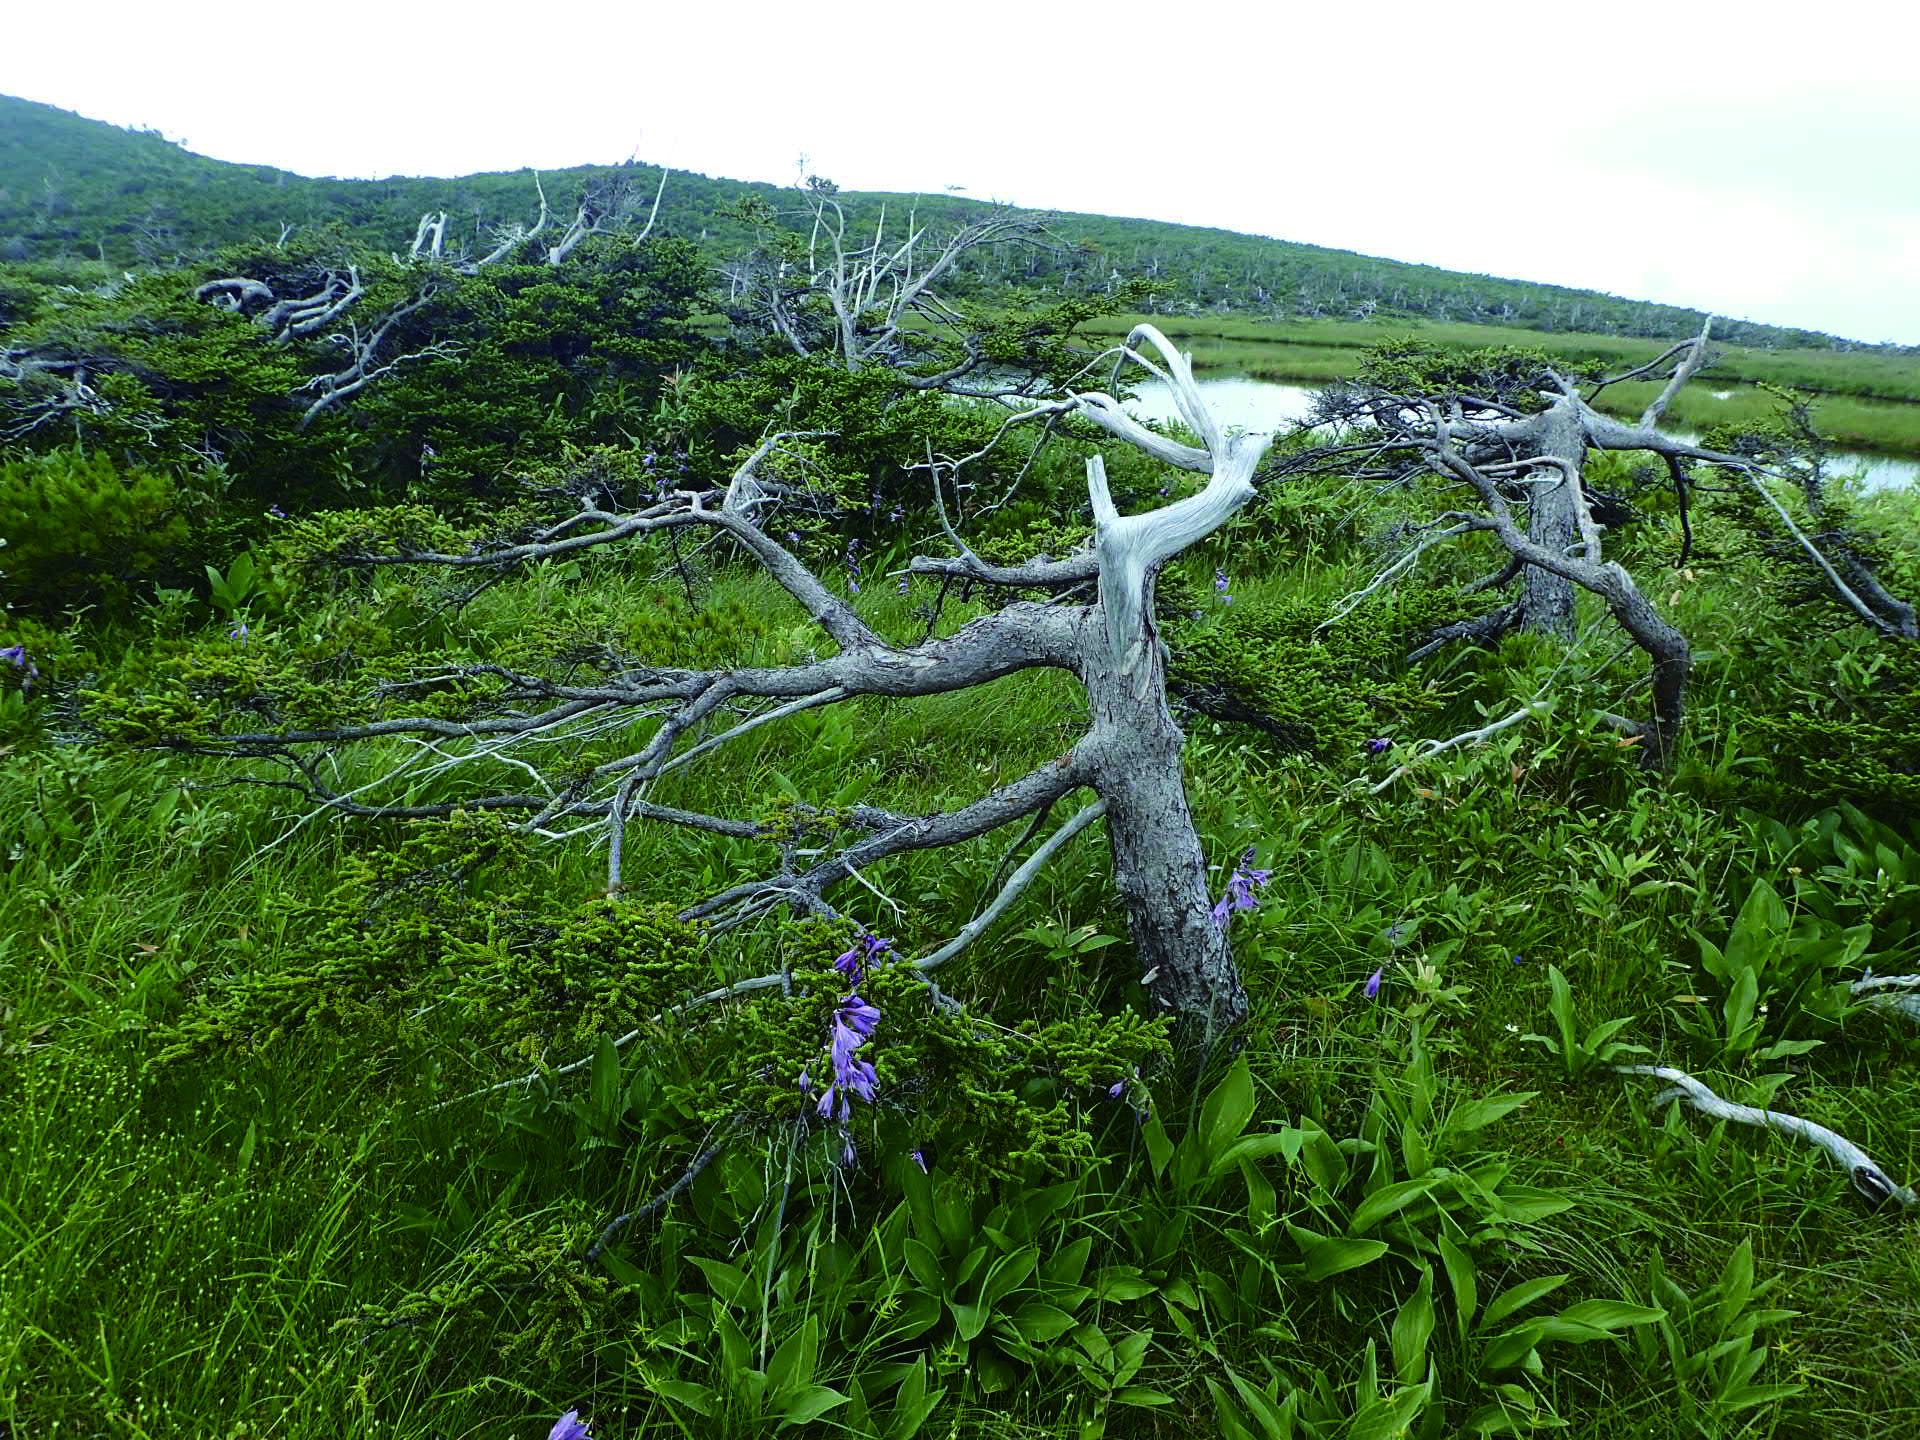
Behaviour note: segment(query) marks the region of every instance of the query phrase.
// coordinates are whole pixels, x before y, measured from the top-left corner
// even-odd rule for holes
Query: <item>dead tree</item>
[[[1414,543],[1344,604],[1347,609],[1404,574],[1430,546],[1470,533],[1491,533],[1509,557],[1502,569],[1467,588],[1476,592],[1523,580],[1523,596],[1477,620],[1449,628],[1412,656],[1417,659],[1451,639],[1488,640],[1520,624],[1571,640],[1576,587],[1594,593],[1651,663],[1649,715],[1644,721],[1607,715],[1607,722],[1639,740],[1645,769],[1670,769],[1683,724],[1693,659],[1685,637],[1659,614],[1622,565],[1603,557],[1603,531],[1583,474],[1589,450],[1642,451],[1662,458],[1686,515],[1690,463],[1703,462],[1730,470],[1753,487],[1844,603],[1862,620],[1888,635],[1911,634],[1901,616],[1884,614],[1852,587],[1764,482],[1779,473],[1753,460],[1678,441],[1656,428],[1676,392],[1706,364],[1710,320],[1695,339],[1630,372],[1598,381],[1584,397],[1571,380],[1548,368],[1525,383],[1546,400],[1543,408],[1521,409],[1512,391],[1496,394],[1399,392],[1373,385],[1336,395],[1325,407],[1329,418],[1366,421],[1370,429],[1322,454],[1387,456],[1381,477],[1404,481],[1420,470],[1440,477],[1475,504],[1414,526]],[[1656,373],[1671,362],[1667,383],[1634,424],[1595,411],[1590,401],[1606,386]]]
[[[951,846],[1025,820],[1036,837],[1054,807],[1079,791],[1093,795],[952,941],[914,962],[927,971],[961,950],[999,916],[1054,848],[1104,816],[1142,983],[1201,1042],[1245,1020],[1248,1000],[1210,893],[1205,856],[1186,802],[1179,730],[1167,703],[1164,656],[1153,618],[1154,575],[1171,558],[1215,531],[1255,494],[1251,479],[1268,437],[1229,435],[1213,419],[1193,382],[1189,363],[1154,329],[1140,327],[1125,352],[1168,378],[1202,447],[1178,444],[1143,429],[1107,394],[1076,394],[1020,414],[1021,421],[1079,415],[1168,464],[1209,476],[1199,493],[1135,516],[1117,512],[1098,456],[1086,466],[1096,530],[1091,549],[1064,560],[990,566],[953,536],[958,554],[914,558],[909,574],[1092,599],[1012,602],[944,636],[903,643],[880,634],[771,533],[765,519],[790,493],[777,472],[792,436],[773,435],[740,467],[725,490],[685,491],[630,513],[588,507],[524,542],[456,553],[364,553],[358,564],[433,566],[499,578],[533,561],[688,531],[726,537],[778,584],[825,636],[828,658],[781,666],[686,671],[628,659],[591,683],[488,664],[435,667],[409,684],[420,687],[488,680],[500,693],[462,720],[402,716],[336,729],[231,729],[175,743],[196,753],[273,758],[290,769],[296,786],[322,809],[355,816],[430,817],[462,808],[508,812],[540,836],[592,835],[607,846],[609,891],[620,890],[627,826],[642,821],[749,839],[778,840],[779,828],[760,820],[689,811],[650,800],[653,783],[758,728],[809,709],[869,696],[902,698],[956,692],[1039,667],[1068,671],[1085,687],[1091,718],[1086,732],[1064,753],[954,811],[908,814],[862,805],[839,817],[822,851],[785,844],[779,862],[692,903],[683,913],[724,930],[778,909],[833,916],[832,890],[890,857]],[[372,788],[344,794],[330,784],[329,752],[378,738],[413,740],[418,754],[377,783],[404,787],[433,772],[513,775],[514,790],[478,790],[442,804],[383,803]],[[565,778],[541,763],[573,740],[624,730],[642,721],[652,729],[634,751]],[[778,982],[776,978],[743,980],[734,990]],[[1145,342],[1163,363],[1132,348]]]
[[[626,219],[634,208],[634,193],[628,177],[622,173],[606,181],[589,184],[583,190],[572,224],[552,245],[540,244],[541,263],[557,268],[591,235],[605,233]],[[502,227],[496,232],[494,248],[478,259],[457,261],[455,267],[462,274],[473,274],[490,265],[506,262],[543,236],[552,217],[542,180],[536,171],[534,180],[539,200],[539,213],[531,228],[517,224]],[[446,259],[445,246],[448,215],[443,211],[422,214],[406,259],[438,262]],[[635,243],[646,238],[656,222],[668,175],[663,168],[645,225],[629,237]]]
[[[735,314],[776,335],[801,358],[824,354],[851,374],[880,365],[893,368],[907,385],[928,390],[951,386],[989,365],[988,356],[965,336],[970,324],[934,290],[970,252],[1008,243],[1037,243],[1049,224],[1049,216],[997,210],[938,239],[913,210],[900,230],[890,236],[887,206],[882,204],[870,238],[849,234],[850,223],[831,183],[812,176],[804,194],[810,225],[804,246],[793,235],[760,250],[728,275]],[[916,373],[909,365],[927,359],[929,332],[949,337],[954,350],[930,373]]]
[[[91,382],[105,366],[100,359],[87,354],[39,353],[25,346],[0,350],[0,397],[0,442],[20,441],[45,427],[74,416],[107,414],[113,407]]]
[[[275,285],[286,286],[290,279],[280,277],[265,280],[242,276],[221,277],[196,288],[195,298],[220,310],[247,315],[279,345],[317,335],[357,305],[366,293],[357,266],[348,265],[344,271],[328,268],[317,282],[291,276],[292,283],[318,283],[312,293],[304,295],[277,295]]]

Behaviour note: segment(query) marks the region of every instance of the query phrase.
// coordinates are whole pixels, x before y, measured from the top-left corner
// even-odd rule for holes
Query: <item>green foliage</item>
[[[1860,1440],[1916,1423],[1914,1364],[1896,1343],[1917,1279],[1903,1232],[1834,1205],[1792,1146],[1644,1121],[1642,1101],[1596,1072],[1628,1051],[1626,1012],[1679,1015],[1722,1063],[1790,1058],[1803,1104],[1899,1169],[1914,1104],[1907,1015],[1833,1028],[1849,971],[1916,968],[1920,863],[1906,813],[1907,650],[1789,624],[1757,537],[1717,499],[1696,511],[1696,570],[1670,582],[1696,652],[1697,749],[1664,792],[1581,720],[1626,682],[1532,639],[1408,668],[1408,643],[1456,614],[1441,587],[1380,597],[1319,628],[1379,555],[1338,489],[1281,488],[1158,586],[1173,668],[1285,726],[1287,746],[1190,722],[1189,795],[1211,855],[1258,846],[1275,879],[1233,932],[1256,1016],[1206,1080],[1170,1065],[1163,1025],[1143,1014],[1098,839],[1059,854],[1014,916],[937,975],[877,959],[858,989],[874,1010],[875,1100],[819,1113],[855,925],[764,921],[716,935],[677,917],[693,897],[840,832],[858,805],[936,811],[1055,755],[1080,721],[1065,683],[1028,679],[978,695],[805,713],[747,737],[730,772],[662,776],[654,803],[763,812],[753,837],[629,829],[624,888],[606,895],[602,857],[483,818],[328,827],[184,754],[55,746],[88,718],[128,745],[200,739],[411,714],[482,719],[503,703],[488,663],[564,684],[577,673],[792,662],[825,647],[776,592],[691,544],[429,581],[385,561],[525,536],[591,495],[623,506],[722,478],[769,425],[835,430],[777,466],[797,549],[838,585],[852,538],[869,582],[921,528],[926,454],[970,454],[1000,417],[861,377],[692,340],[686,251],[601,240],[559,270],[519,265],[448,289],[404,341],[460,344],[300,432],[288,396],[328,358],[189,299],[207,267],[138,282],[69,261],[0,272],[5,339],[103,359],[85,455],[51,424],[4,463],[158,476],[208,510],[172,565],[130,585],[114,623],[59,628],[16,612],[0,665],[0,1091],[10,1120],[0,1219],[0,1428],[139,1434],[538,1434],[575,1404],[607,1435],[1380,1436],[1814,1432]],[[997,558],[1067,553],[1084,539],[1083,435],[1072,425],[978,466],[965,506],[1003,504],[964,532]],[[866,872],[902,954],[920,954],[975,916],[1005,853],[999,838]],[[1551,683],[1558,705],[1379,794],[1351,784],[1363,739],[1448,735]],[[319,232],[231,249],[209,265],[292,282],[354,255],[381,305],[426,276]],[[389,788],[361,791],[393,754],[344,760],[326,781],[375,803],[453,802],[485,756],[458,735]],[[308,191],[403,249],[429,187]],[[855,603],[886,634],[962,624],[999,599],[949,600],[936,622],[871,583]],[[551,747],[544,770],[557,785],[645,743],[645,724]],[[1828,502],[1900,577],[1910,518],[1839,495]],[[1055,317],[998,316],[1003,358],[1052,363],[1076,297]],[[1516,1091],[1544,983],[1557,1065],[1595,1083]],[[459,223],[516,218],[526,182],[480,176]],[[1115,494],[1135,510],[1188,483],[1115,455]],[[1133,263],[1130,251],[1033,262],[1033,279],[1070,286]],[[989,306],[1022,263],[996,256],[959,283]],[[1194,273],[1235,294],[1227,244],[1199,237]],[[1325,272],[1299,271],[1286,304],[1332,305]],[[1760,1307],[1770,1274],[1789,1274],[1803,1317]],[[1676,553],[1665,511],[1622,542]],[[310,508],[370,494],[419,504],[347,513]],[[1437,272],[1407,311],[1458,302]],[[1319,338],[1350,353],[1356,328],[1323,323]],[[216,1334],[222,1365],[183,1364]]]
[[[1630,1016],[1613,1018],[1596,1023],[1583,1033],[1578,1024],[1573,1004],[1571,986],[1557,966],[1547,966],[1550,990],[1549,1013],[1556,1025],[1552,1037],[1533,1034],[1522,1036],[1525,1042],[1535,1044],[1559,1059],[1567,1080],[1577,1081],[1628,1056],[1649,1054],[1646,1047],[1614,1039],[1634,1018]]]
[[[1414,398],[1465,395],[1483,397],[1525,411],[1543,409],[1549,397],[1541,392],[1549,370],[1557,370],[1571,378],[1595,378],[1602,368],[1597,361],[1573,362],[1536,347],[1499,346],[1465,351],[1441,347],[1412,336],[1384,343],[1367,352],[1358,372],[1359,383],[1385,392]]]
[[[205,503],[160,472],[118,465],[104,452],[85,453],[76,447],[0,461],[0,593],[7,608],[28,611],[46,620],[93,605],[124,615],[144,589],[181,578],[188,566],[195,519],[205,515]]]
[[[1804,1383],[1755,1383],[1770,1351],[1758,1341],[1760,1333],[1796,1318],[1797,1311],[1756,1307],[1783,1283],[1782,1275],[1757,1279],[1751,1240],[1743,1239],[1733,1250],[1716,1282],[1690,1293],[1669,1276],[1657,1251],[1648,1266],[1651,1297],[1662,1309],[1656,1327],[1635,1331],[1634,1344],[1644,1364],[1666,1359],[1683,1412],[1694,1433],[1708,1438],[1747,1432],[1752,1419],[1745,1414],[1804,1393]]]
[[[371,431],[360,441],[385,480],[385,493],[458,507],[512,495],[508,476],[571,445],[637,443],[654,427],[653,410],[669,371],[692,360],[699,347],[688,317],[704,280],[692,247],[682,240],[652,239],[635,244],[612,237],[585,245],[562,265],[498,265],[461,278],[394,337],[396,351],[438,344],[442,351],[403,366],[354,407],[358,423]]]
[[[1766,799],[1799,807],[1844,802],[1873,809],[1905,810],[1920,802],[1920,647],[1886,641],[1860,633],[1808,636],[1803,628],[1759,631],[1740,642],[1742,657],[1755,672],[1781,674],[1781,684],[1758,695],[1745,721],[1763,758],[1756,767],[1756,789]],[[1785,663],[1789,651],[1802,663],[1816,659],[1824,672],[1818,680],[1796,678],[1799,666]]]
[[[1459,604],[1446,589],[1409,586],[1381,593],[1329,625],[1325,603],[1311,597],[1242,599],[1228,607],[1208,601],[1196,620],[1191,589],[1183,592],[1162,580],[1160,611],[1170,650],[1169,681],[1175,693],[1205,713],[1254,725],[1288,749],[1327,758],[1359,755],[1366,739],[1409,729],[1439,710],[1448,697],[1405,667],[1404,656],[1434,627],[1459,616]]]
[[[1748,1057],[1769,1062],[1807,1053],[1822,1042],[1817,1038],[1778,1038],[1762,1046],[1765,1036],[1790,1037],[1829,1031],[1839,1025],[1852,1005],[1848,982],[1840,976],[1856,972],[1872,941],[1872,926],[1863,924],[1841,930],[1812,915],[1795,918],[1767,880],[1756,878],[1723,947],[1696,933],[1708,993],[1677,1013],[1678,1024],[1709,1046],[1719,1064],[1734,1067]]]

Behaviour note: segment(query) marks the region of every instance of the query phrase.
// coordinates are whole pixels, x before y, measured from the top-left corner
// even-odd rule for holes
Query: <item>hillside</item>
[[[447,211],[450,243],[479,248],[496,225],[531,219],[537,202],[530,173],[363,180],[303,177],[269,167],[229,164],[185,151],[156,133],[125,130],[35,102],[0,96],[0,262],[83,258],[122,267],[182,263],[230,242],[336,221],[392,250],[406,247],[423,211]],[[1233,232],[1119,217],[1067,214],[1057,218],[1058,248],[997,253],[969,277],[976,286],[1014,284],[1041,294],[1099,293],[1130,279],[1161,284],[1158,312],[1339,320],[1400,318],[1665,339],[1696,333],[1704,317],[1699,311],[1581,290],[1458,272]],[[696,240],[716,263],[749,248],[753,230],[730,212],[751,196],[781,208],[787,199],[777,187],[676,172],[667,188],[659,222],[663,233]],[[845,192],[840,198],[856,221],[914,206],[923,217],[959,223],[989,208],[982,202],[949,195],[924,197]],[[1723,319],[1716,332],[1726,342],[1765,348],[1872,349],[1814,332]],[[585,165],[544,178],[555,206],[568,207],[583,185],[617,172]]]

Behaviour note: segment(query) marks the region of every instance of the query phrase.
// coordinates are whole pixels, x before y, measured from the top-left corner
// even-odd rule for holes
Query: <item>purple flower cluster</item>
[[[844,1128],[851,1118],[850,1094],[870,1104],[876,1100],[877,1076],[874,1066],[856,1053],[874,1035],[882,1014],[858,993],[871,965],[893,950],[890,940],[863,932],[850,948],[835,959],[834,968],[845,978],[849,991],[831,1013],[827,1060],[831,1078],[815,1106],[821,1118],[836,1120],[842,1127],[844,1164],[852,1165],[858,1155]],[[813,1096],[813,1084],[810,1071],[803,1071],[798,1082],[803,1095]]]
[[[1272,871],[1251,868],[1257,849],[1250,846],[1240,857],[1229,880],[1226,892],[1213,908],[1211,913],[1215,924],[1224,927],[1234,913],[1254,910],[1258,904],[1257,894],[1271,879]]]
[[[1223,569],[1216,569],[1214,580],[1214,589],[1224,603],[1229,604],[1233,603],[1233,597],[1229,590],[1230,583]]]
[[[860,578],[859,541],[854,538],[848,538],[846,550],[846,564],[848,575],[848,583],[851,594],[857,595],[861,592]]]
[[[829,1045],[829,1058],[833,1079],[815,1107],[822,1118],[835,1118],[844,1123],[852,1117],[847,1091],[870,1104],[875,1100],[877,1075],[871,1063],[859,1058],[855,1052],[873,1035],[881,1017],[878,1009],[865,1002],[856,992],[847,996],[833,1012]]]
[[[856,990],[863,981],[867,971],[882,956],[892,952],[891,941],[868,933],[863,932],[849,949],[836,958],[833,966],[849,980],[851,988]]]
[[[578,1409],[570,1409],[557,1420],[550,1431],[548,1440],[592,1440],[586,1421],[579,1419]]]
[[[16,644],[0,648],[0,659],[11,664],[22,673],[19,678],[22,692],[30,694],[35,680],[39,678],[41,672],[30,660],[23,644]]]

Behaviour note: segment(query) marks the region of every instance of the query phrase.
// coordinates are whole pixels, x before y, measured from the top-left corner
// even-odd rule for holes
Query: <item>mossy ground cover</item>
[[[1327,692],[1278,735],[1188,714],[1190,798],[1222,885],[1248,848],[1272,878],[1232,931],[1256,1012],[1244,1034],[1194,1067],[1141,1040],[1138,1073],[1094,1071],[1141,1000],[1097,828],[1065,850],[992,935],[939,975],[978,1019],[896,1041],[884,1017],[874,1038],[883,1103],[841,1132],[815,1123],[786,1072],[827,1034],[828,989],[807,1018],[746,1003],[616,1048],[608,1037],[667,994],[791,964],[804,994],[846,940],[771,924],[694,946],[661,992],[669,930],[608,919],[684,904],[738,876],[758,842],[634,826],[624,894],[609,908],[603,858],[585,841],[494,845],[489,831],[311,820],[279,790],[227,786],[239,766],[62,742],[70,712],[10,688],[0,769],[0,1086],[9,1120],[0,1175],[0,1418],[11,1435],[530,1437],[577,1405],[598,1435],[1324,1436],[1524,1433],[1562,1420],[1571,1436],[1900,1436],[1920,1428],[1920,1261],[1910,1217],[1869,1213],[1827,1159],[1787,1140],[1653,1105],[1657,1085],[1579,1061],[1579,1036],[1622,1018],[1615,1041],[1851,1136],[1897,1177],[1920,1176],[1920,1028],[1896,1011],[1820,1009],[1789,965],[1839,980],[1820,946],[1869,926],[1848,973],[1920,970],[1920,833],[1846,761],[1852,725],[1900,726],[1905,659],[1788,601],[1734,523],[1707,512],[1687,571],[1670,520],[1634,526],[1619,546],[1701,655],[1688,743],[1675,778],[1656,784],[1593,713],[1625,709],[1645,680],[1597,623],[1571,651],[1527,637],[1406,668],[1390,659],[1412,598],[1362,608],[1343,635],[1299,622],[1365,583],[1390,541],[1357,492],[1332,483],[1272,495],[1162,583],[1174,667],[1248,687],[1276,674]],[[1022,677],[968,695],[804,713],[661,785],[657,803],[775,815],[787,804],[952,807],[1060,751],[1084,726],[1068,676]],[[696,583],[652,552],[541,570],[478,598],[437,643],[492,655],[568,633],[699,663],[794,661],[811,638],[778,590],[709,556]],[[841,904],[908,954],[963,925],[993,892],[1011,836],[877,867]],[[148,674],[168,644],[293,645],[301,618],[289,612],[234,640],[222,616],[197,636],[130,627],[86,635],[89,689]],[[1746,1006],[1703,965],[1703,941],[1725,951],[1762,884],[1787,908]],[[760,1095],[758,1118],[656,1215],[594,1242],[682,1175],[740,1109],[735,1091]],[[1478,747],[1418,763],[1416,747],[1545,694],[1552,709]],[[927,594],[869,581],[857,603],[883,633],[920,634]],[[1468,546],[1408,582],[1416,599],[1491,568]],[[1052,1116],[1028,1161],[980,1151],[1020,1115]],[[412,780],[408,799],[460,793],[458,764]],[[341,783],[364,784],[403,751],[354,754]],[[1875,518],[1912,545],[1911,502],[1891,497]],[[548,1076],[477,1100],[459,1096],[535,1068],[544,1047]],[[267,994],[287,1023],[208,1029],[208,1016],[262,1016]],[[1565,978],[1574,1046],[1559,1042],[1551,967]],[[364,607],[391,627],[417,596]]]

